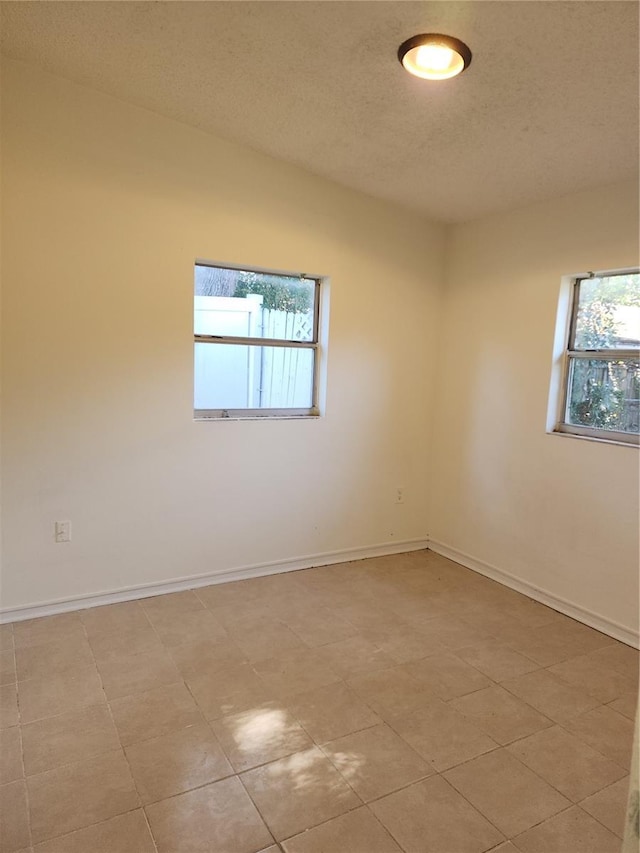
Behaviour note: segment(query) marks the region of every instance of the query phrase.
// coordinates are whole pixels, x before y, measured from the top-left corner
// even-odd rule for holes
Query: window
[[[558,431],[578,435],[635,444],[639,443],[640,419],[640,274],[636,271],[593,274],[576,278],[573,283],[568,340],[564,357],[564,392]]]
[[[318,383],[320,278],[217,266],[203,263],[195,263],[194,351],[195,371],[194,408],[195,418],[286,417],[318,416]]]

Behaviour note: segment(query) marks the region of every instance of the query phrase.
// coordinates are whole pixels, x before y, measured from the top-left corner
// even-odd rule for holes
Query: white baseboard
[[[111,591],[80,595],[62,599],[24,605],[12,608],[0,609],[0,624],[30,619],[99,606],[144,598],[233,581],[370,558],[427,549],[429,545],[428,539],[424,538],[352,548],[296,558],[189,576],[160,582],[126,587]]]
[[[468,568],[519,592],[634,648],[640,648],[640,638],[638,632],[624,626],[614,621],[555,595],[490,564],[484,562],[441,542],[430,540],[429,549]]]
[[[352,548],[313,555],[188,576],[161,582],[126,587],[111,591],[80,595],[10,608],[0,609],[0,624],[74,611],[82,609],[144,598],[217,584],[375,557],[428,549],[519,592],[635,648],[640,648],[640,638],[637,632],[544,590],[505,571],[475,558],[444,543],[424,538]]]

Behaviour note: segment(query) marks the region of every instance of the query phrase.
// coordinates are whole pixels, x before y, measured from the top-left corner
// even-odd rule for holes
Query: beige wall
[[[430,536],[437,541],[606,620],[638,632],[638,450],[545,433],[555,323],[561,276],[585,271],[621,268],[638,264],[638,217],[637,184],[628,184],[580,194],[451,228],[447,243],[447,274],[440,334],[440,350],[433,443],[433,486],[430,513]]]
[[[1,605],[6,608],[344,549],[423,538],[427,535],[427,485],[430,478],[423,444],[430,417],[437,298],[442,277],[443,228],[284,164],[19,63],[6,62],[3,85],[3,237],[4,543]],[[331,308],[326,416],[318,420],[195,423],[192,419],[192,346],[193,266],[194,258],[329,275]],[[73,542],[53,544],[54,520],[72,520]],[[395,505],[395,488],[405,488],[406,503]]]
[[[638,451],[545,433],[553,336],[561,275],[636,264],[638,219],[635,187],[611,187],[449,229],[446,248],[443,228],[294,168],[19,63],[5,63],[3,88],[3,558],[1,607],[9,608],[354,548],[431,538],[615,624],[637,631]],[[192,419],[192,270],[194,258],[329,275],[331,306],[326,415],[317,421],[195,423]],[[72,519],[73,542],[56,546],[52,536],[55,519]],[[405,488],[406,504],[394,504],[396,487]],[[447,249],[446,297],[440,304]]]

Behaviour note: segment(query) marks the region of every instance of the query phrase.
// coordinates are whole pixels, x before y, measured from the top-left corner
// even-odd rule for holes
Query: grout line
[[[15,691],[16,689],[16,703],[18,714],[18,724],[20,747],[20,758],[22,769],[22,781],[24,786],[29,847],[33,848],[33,843],[31,813],[31,807],[24,755],[24,751],[22,713],[20,703],[20,692],[18,686],[17,660],[14,633],[12,630],[13,652],[13,657],[16,674]]]
[[[109,701],[107,699],[103,678],[86,630],[86,627],[83,621],[83,628],[90,647],[96,669],[97,670],[109,715],[113,726],[119,741],[121,750],[134,786],[141,810],[154,847],[157,853],[158,849],[146,812],[144,808],[141,795],[127,755],[121,739]]]
[[[579,802],[574,801],[566,794],[561,791],[551,782],[547,779],[542,776],[536,771],[530,767],[522,761],[517,756],[512,753],[507,748],[507,744],[506,746],[497,747],[506,751],[524,767],[532,773],[537,777],[545,784],[551,788],[566,800],[568,801],[569,805],[561,809],[557,812],[542,819],[518,834],[519,835],[532,829],[540,825],[546,821],[550,820],[561,814],[568,811],[574,807],[579,807]],[[471,804],[478,811],[488,820],[490,819],[484,814],[479,807],[474,805],[461,791],[459,791],[453,783],[449,782],[461,796]],[[462,766],[469,763],[475,759],[470,759],[470,760],[463,762],[459,765],[457,765],[453,768],[449,768],[449,770],[457,769],[457,767]],[[599,789],[591,794],[587,795],[587,797],[591,796],[596,793],[598,793],[605,788],[609,787],[614,782],[604,786],[603,788]],[[531,735],[527,735],[519,740],[524,740]],[[511,741],[509,745],[519,742],[517,740],[515,741]],[[510,840],[516,836],[508,836]],[[450,771],[446,770],[448,771],[443,771],[441,775]],[[491,750],[488,752],[494,752],[498,750]],[[477,759],[483,756],[476,756]],[[535,732],[531,734],[536,734],[539,732]],[[582,810],[587,814],[586,810]],[[450,781],[445,779],[446,782]],[[545,729],[539,731],[545,731]]]
[[[266,821],[265,817],[252,796],[240,774],[236,774],[235,778],[237,778],[249,799],[272,838],[278,848],[280,844],[276,838],[274,833],[270,826]]]
[[[145,806],[143,805],[141,809],[143,817],[145,821],[149,835],[152,841],[153,846],[156,852],[158,853],[158,848],[156,840],[154,835],[152,829],[147,813]]]
[[[78,827],[67,832],[45,838],[38,842],[39,844],[51,841],[60,838],[65,837],[79,831],[96,826],[114,818],[118,817],[123,814],[127,814],[135,811],[141,807],[139,803],[135,808],[126,810],[116,815],[111,816],[84,826]],[[67,767],[80,762],[76,761],[77,762],[70,762],[66,764],[60,765],[47,771],[43,771],[43,773],[54,772],[63,767]],[[124,750],[121,745],[117,751],[116,749],[105,751],[99,755],[105,755],[110,753],[121,752],[126,762],[126,757],[124,753]],[[88,638],[86,628],[82,622],[82,629],[84,633],[85,638],[88,642]],[[93,654],[93,651],[89,643],[89,647],[91,652],[92,658],[97,669],[95,658]],[[30,836],[32,839],[31,825],[31,821],[29,818],[29,828]],[[99,669],[98,674],[102,685],[102,680],[100,676]],[[110,708],[109,710],[108,706],[108,702],[107,705],[108,711],[111,717]],[[132,781],[134,781],[134,785],[135,787],[135,782],[132,777]],[[34,775],[40,775],[38,774],[33,774],[32,779]],[[82,706],[85,707],[92,707],[90,706]],[[94,757],[100,757],[98,756],[91,756]],[[60,716],[59,714],[54,716]],[[114,730],[115,728],[115,722],[114,724]],[[83,762],[83,759],[79,760]],[[42,718],[45,719],[50,719],[48,718]],[[33,847],[33,840],[32,845]],[[117,728],[116,731],[117,734]]]
[[[623,840],[624,826],[620,828],[622,831],[620,834],[609,827],[605,824],[600,819],[583,808],[582,803],[591,796],[600,792],[611,786],[606,786],[606,787],[589,795],[579,802],[574,804],[577,807],[589,817],[590,817],[619,839],[621,841]]]
[[[141,809],[141,805],[136,807],[102,819],[53,836],[49,836],[38,841],[32,846],[50,843],[52,841],[67,837],[75,833],[90,829],[97,826],[125,815],[130,814]],[[23,853],[23,850],[16,852],[19,853]]]
[[[366,809],[376,821],[381,825],[383,830],[397,843],[400,849],[404,849],[386,827],[380,822],[372,811],[368,807],[370,803],[361,801],[358,805],[339,814],[324,820],[319,823],[288,836],[279,842],[280,845],[293,840],[310,831],[321,827],[335,820],[345,817],[345,816],[361,809]],[[350,851],[350,853],[364,853],[364,851]],[[346,851],[341,851],[341,853],[346,853]]]
[[[368,802],[365,807],[374,820],[389,837],[393,841],[396,843],[400,850],[405,850],[405,849],[398,839],[394,836],[390,829],[387,828],[377,816],[371,808],[369,808]]]

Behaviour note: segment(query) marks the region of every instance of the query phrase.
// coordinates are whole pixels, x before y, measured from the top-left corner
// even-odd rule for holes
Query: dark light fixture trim
[[[425,33],[413,36],[401,44],[398,50],[398,58],[402,66],[410,73],[426,79],[449,79],[464,71],[470,65],[472,58],[472,52],[464,42],[454,37],[438,33]],[[405,59],[410,52],[420,48],[431,46],[436,46],[448,48],[460,57],[462,61],[462,67],[453,73],[439,75],[435,73],[431,76],[427,73],[420,73],[419,69],[412,67]]]

